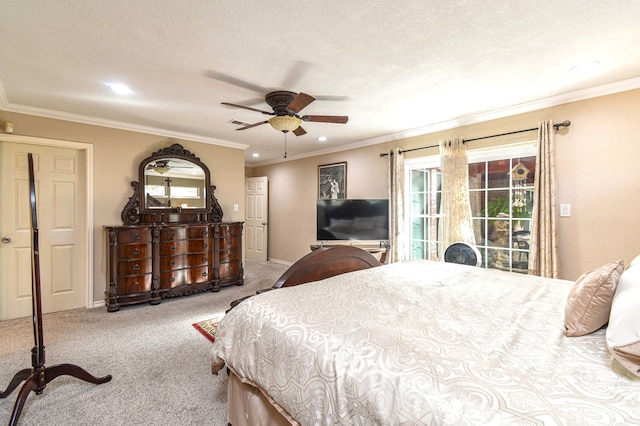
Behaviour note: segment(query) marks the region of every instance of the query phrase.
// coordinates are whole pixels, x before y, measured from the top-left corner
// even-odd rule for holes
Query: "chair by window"
[[[512,234],[512,240],[514,251],[512,257],[512,268],[524,270],[528,270],[529,256],[529,251],[530,231],[517,231]]]

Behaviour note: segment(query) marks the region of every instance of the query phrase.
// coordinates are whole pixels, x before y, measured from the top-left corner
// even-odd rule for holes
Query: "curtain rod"
[[[532,128],[514,131],[498,134],[480,137],[468,139],[463,140],[464,143],[486,139],[509,135],[527,132],[531,131],[538,130],[538,126],[534,128]],[[430,148],[439,147],[440,144],[428,146],[415,148],[404,150],[400,150],[401,155],[403,153],[426,149]],[[568,119],[560,123],[554,123],[553,126],[556,131],[561,127],[569,127],[571,123]],[[380,157],[388,156],[390,153],[381,153]]]

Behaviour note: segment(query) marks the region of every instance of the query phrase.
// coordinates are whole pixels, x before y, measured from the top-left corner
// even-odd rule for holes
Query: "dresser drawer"
[[[227,237],[223,237],[219,238],[219,248],[220,250],[224,250],[228,249],[232,247],[238,247],[239,245],[239,237],[228,236]]]
[[[118,230],[118,236],[117,238],[119,243],[144,243],[151,242],[152,238],[151,228],[142,228],[122,229],[122,228]]]
[[[238,261],[240,257],[239,252],[237,248],[232,248],[234,249],[222,250],[219,253],[219,261],[222,263]]]
[[[188,266],[187,261],[187,255],[174,255],[172,256],[164,256],[160,257],[160,269],[162,272],[171,271],[177,269],[181,269]]]
[[[239,236],[241,227],[237,225],[233,224],[225,225],[226,224],[222,224],[217,227],[217,232],[216,236],[220,238],[227,237]]]
[[[209,281],[212,279],[211,267],[205,266],[203,267],[198,267],[190,268],[186,270],[189,282],[193,283],[197,283]]]
[[[138,275],[152,272],[152,258],[147,258],[131,260],[122,260],[118,262],[118,276]]]
[[[230,263],[221,263],[219,266],[219,278],[222,279],[233,276],[239,275],[241,268],[241,264],[238,262],[234,262]]]
[[[160,237],[161,241],[168,241],[183,240],[187,239],[187,227],[181,226],[179,227],[167,227],[160,230]]]
[[[168,289],[176,287],[181,286],[188,283],[186,274],[184,269],[180,269],[178,270],[166,271],[160,273],[160,288],[164,289]]]
[[[211,257],[208,253],[204,252],[206,253],[191,254],[187,256],[188,258],[188,263],[187,263],[189,267],[201,266],[210,265],[211,263]]]
[[[185,253],[187,246],[187,240],[181,240],[179,241],[172,241],[162,242],[160,245],[160,256],[170,256]]]
[[[188,228],[187,233],[187,237],[190,239],[197,239],[208,238],[211,236],[210,227],[208,226],[192,226]]]
[[[188,240],[188,253],[205,253],[211,250],[212,240],[210,239],[199,239],[195,240]]]
[[[151,291],[152,276],[150,273],[148,274],[126,277],[120,277],[118,281],[118,294],[121,296],[142,293]]]
[[[118,246],[118,255],[119,259],[132,259],[150,257],[152,256],[152,243],[147,243],[145,244],[123,244]]]

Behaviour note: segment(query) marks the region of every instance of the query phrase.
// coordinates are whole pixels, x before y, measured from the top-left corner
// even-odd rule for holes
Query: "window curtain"
[[[406,260],[406,253],[404,245],[406,244],[405,233],[404,202],[404,160],[400,148],[396,147],[389,151],[389,168],[389,187],[390,221],[389,225],[390,229],[390,252],[386,254],[390,263]]]
[[[535,171],[534,196],[534,202],[532,218],[532,230],[530,243],[529,266],[529,273],[550,278],[559,278],[559,266],[557,220],[556,183],[555,178],[556,174],[555,153],[555,136],[553,122],[549,120],[539,123],[538,140],[537,163]]]
[[[442,249],[439,253],[439,257],[443,258],[444,252],[449,245],[455,242],[464,242],[476,245],[475,241],[469,196],[469,181],[467,149],[463,142],[462,138],[456,138],[439,142],[442,176],[442,190],[439,227],[439,239]]]

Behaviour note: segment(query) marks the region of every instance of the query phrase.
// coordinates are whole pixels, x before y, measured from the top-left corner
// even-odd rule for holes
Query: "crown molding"
[[[30,115],[79,123],[99,126],[122,130],[161,136],[198,142],[237,149],[245,150],[250,146],[245,144],[207,137],[200,135],[172,131],[167,129],[138,125],[117,121],[59,111],[16,104],[9,104],[2,84],[0,81],[0,109],[5,111]]]
[[[246,167],[258,167],[338,152],[375,145],[452,129],[460,127],[512,116],[565,104],[618,93],[640,88],[640,76],[629,79],[593,87],[573,92],[545,98],[494,110],[471,115],[390,134],[338,146],[296,155],[291,155],[286,159],[277,159],[256,163],[247,164]]]

